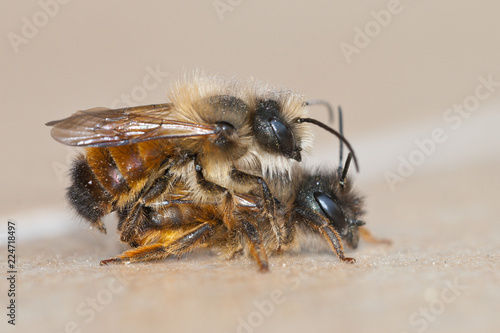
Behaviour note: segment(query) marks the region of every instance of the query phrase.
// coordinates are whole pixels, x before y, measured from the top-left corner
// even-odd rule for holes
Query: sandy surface
[[[387,184],[373,184],[366,187],[370,212],[367,218],[373,232],[393,240],[393,246],[364,244],[350,254],[358,259],[355,265],[342,264],[327,250],[314,250],[271,258],[271,273],[257,274],[255,264],[249,259],[221,260],[211,253],[197,252],[183,258],[153,263],[103,267],[98,266],[98,260],[112,256],[125,248],[115,240],[116,235],[102,236],[85,230],[62,237],[21,244],[18,249],[20,259],[18,281],[18,325],[1,331],[32,332],[109,332],[113,331],[130,332],[142,330],[177,332],[331,332],[496,332],[500,326],[497,312],[500,295],[500,227],[496,196],[491,195],[500,185],[499,177],[490,178],[498,163],[475,168],[410,178],[394,193],[387,191]]]

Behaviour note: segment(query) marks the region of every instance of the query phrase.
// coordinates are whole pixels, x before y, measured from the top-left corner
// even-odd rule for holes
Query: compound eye
[[[347,226],[347,222],[344,214],[342,210],[336,202],[326,194],[319,192],[315,192],[314,197],[316,201],[320,207],[327,218],[328,218],[335,228],[335,229],[339,231],[343,231]]]
[[[296,138],[295,138],[291,129],[281,117],[281,106],[276,100],[262,100],[258,102],[253,127],[255,136],[259,145],[267,151],[275,154],[279,154],[299,161],[301,160],[300,147],[297,147]]]
[[[291,130],[278,119],[272,116],[269,121],[271,127],[278,141],[279,146],[281,151],[285,156],[289,157],[293,157],[295,149],[295,142],[293,134]]]

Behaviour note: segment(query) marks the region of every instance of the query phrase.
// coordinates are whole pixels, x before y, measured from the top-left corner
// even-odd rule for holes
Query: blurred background
[[[37,1],[4,1],[0,3],[1,69],[0,87],[3,127],[0,133],[2,145],[0,219],[2,226],[0,244],[4,244],[7,219],[17,221],[20,242],[28,259],[32,242],[74,233],[86,233],[85,226],[76,222],[64,199],[68,166],[77,151],[53,141],[45,122],[66,117],[77,110],[95,107],[121,107],[165,102],[170,83],[194,69],[245,80],[251,77],[304,94],[306,99],[323,99],[343,107],[345,134],[355,148],[360,160],[361,171],[356,177],[359,188],[366,194],[370,225],[379,234],[404,242],[416,241],[415,250],[441,236],[463,250],[460,240],[464,238],[493,257],[489,267],[498,267],[499,224],[496,203],[498,196],[500,101],[500,2],[491,0],[471,1],[444,0],[439,2],[402,0],[360,2],[334,1],[248,1],[244,0],[188,1],[150,1],[146,2],[41,0]],[[337,140],[316,129],[315,147],[306,164],[337,165]],[[325,122],[329,119],[323,108],[315,107],[310,112],[312,116]],[[93,236],[88,239],[93,248],[104,242],[115,242],[115,235],[106,239]],[[218,326],[222,331],[237,327],[237,323]],[[315,312],[319,322],[325,318],[323,312]],[[27,323],[30,317],[26,308],[22,316]],[[486,316],[484,322],[494,324],[493,317]],[[449,322],[461,315],[459,310],[451,316]],[[35,313],[38,306],[25,300]],[[57,322],[53,330],[62,330],[63,325]],[[398,327],[411,331],[406,323]],[[428,289],[414,291],[418,295]],[[396,251],[389,249],[383,255]]]

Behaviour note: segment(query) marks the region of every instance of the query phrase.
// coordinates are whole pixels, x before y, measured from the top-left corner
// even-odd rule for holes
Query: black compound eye
[[[269,119],[270,126],[271,126],[278,141],[281,152],[286,156],[291,156],[295,149],[295,143],[293,134],[290,129],[283,124],[279,119],[273,117]]]
[[[257,106],[254,122],[254,126],[255,136],[258,142],[265,150],[291,158],[300,161],[301,159],[300,148],[298,148],[295,138],[291,129],[281,118],[281,107],[277,101],[271,100],[261,100]]]
[[[342,210],[336,202],[331,198],[327,195],[323,193],[319,192],[315,192],[314,197],[316,201],[326,216],[337,230],[340,231],[344,230],[347,225],[347,222],[344,214]]]

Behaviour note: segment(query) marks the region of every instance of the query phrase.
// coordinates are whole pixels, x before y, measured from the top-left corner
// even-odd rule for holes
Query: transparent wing
[[[127,108],[118,109],[96,108],[80,111],[67,118],[50,122],[45,125],[52,126],[51,134],[54,139],[66,145],[94,147],[125,145],[153,139],[190,137],[215,135],[215,126],[176,121],[168,118],[173,104],[157,104]]]

